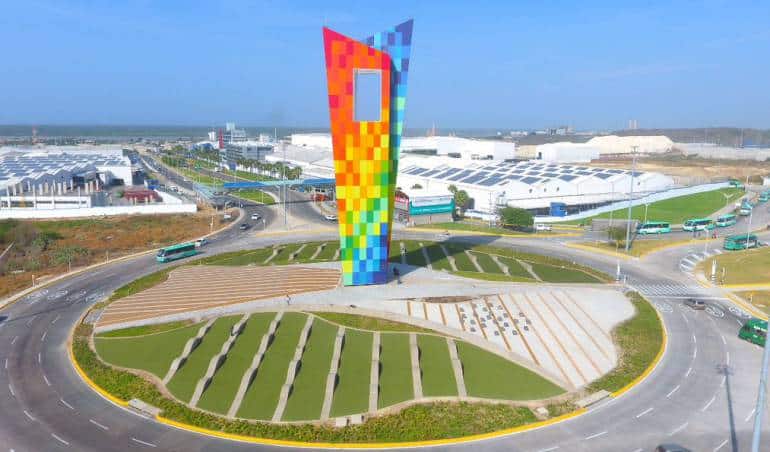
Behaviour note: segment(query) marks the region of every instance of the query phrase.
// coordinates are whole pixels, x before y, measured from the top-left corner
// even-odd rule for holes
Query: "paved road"
[[[667,295],[652,295],[652,299],[662,314],[669,333],[669,348],[660,366],[648,380],[621,398],[592,408],[588,414],[550,427],[469,445],[431,448],[436,450],[533,451],[623,451],[652,450],[659,442],[677,442],[698,451],[747,450],[761,350],[735,337],[743,316],[724,299],[709,299],[711,310],[695,312],[682,307],[680,296],[693,290],[706,297],[705,290],[695,286],[685,273],[678,272],[676,249],[653,260],[624,263],[622,270],[632,284],[651,295],[650,286],[672,286]],[[160,268],[151,255],[112,264],[52,286],[44,296],[25,299],[1,312],[9,318],[0,324],[0,450],[29,451],[122,451],[145,450],[193,451],[267,450],[272,448],[223,441],[169,428],[109,404],[81,382],[68,362],[65,343],[71,329],[91,303],[129,281]],[[532,241],[475,236],[463,240],[486,241],[574,260],[614,274],[614,259],[567,248],[554,240]],[[280,236],[228,231],[208,245],[207,254],[288,241],[335,239],[334,234]],[[404,237],[428,239],[433,235],[406,233]]]

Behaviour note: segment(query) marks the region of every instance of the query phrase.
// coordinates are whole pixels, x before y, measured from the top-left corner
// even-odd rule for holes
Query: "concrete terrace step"
[[[479,264],[475,255],[468,250],[463,251],[468,257],[471,261],[471,262],[479,273],[485,273]]]
[[[345,335],[345,327],[339,327],[335,341],[333,356],[332,355],[330,370],[327,379],[324,399],[322,407],[321,420],[325,421],[329,419],[339,368],[341,353]]]
[[[315,251],[311,257],[311,260],[315,260],[320,252],[324,249],[327,244],[325,243],[323,243],[318,246],[317,246]]]
[[[501,262],[497,256],[493,254],[490,254],[491,259],[496,263],[501,270],[506,276],[510,276],[509,270],[508,266],[507,266]]]
[[[458,271],[458,269],[456,265],[455,258],[452,256],[450,254],[446,248],[442,243],[440,247],[445,256],[446,256],[452,270],[454,271]]]
[[[245,371],[240,383],[238,390],[228,411],[228,417],[235,417],[241,405],[247,391],[250,385],[253,381],[259,366],[270,343],[274,335],[280,321],[284,312],[278,312],[276,316],[269,326],[267,331],[263,337],[257,352],[255,355],[249,368]]]
[[[381,337],[380,332],[374,332],[373,336],[372,357],[370,375],[369,404],[369,412],[374,413],[378,408],[379,384],[380,349]]]
[[[290,255],[288,261],[291,262],[295,260],[296,258],[302,251],[307,245],[308,244],[302,244],[299,248],[292,253]]]
[[[163,384],[167,385],[181,366],[187,359],[192,352],[200,343],[205,335],[210,329],[216,319],[211,319],[199,329],[197,335],[187,341],[180,356],[174,359],[171,364],[169,369],[163,379]]]
[[[227,355],[232,348],[239,335],[241,334],[250,315],[246,314],[232,327],[231,334],[222,346],[220,352],[211,358],[209,365],[205,374],[198,382],[190,402],[191,407],[196,407],[201,397],[210,384],[214,375],[225,360]]]
[[[426,267],[431,270],[433,269],[431,261],[427,251],[423,243],[421,242],[420,241],[419,245],[426,264]]]
[[[447,336],[447,341],[452,367],[457,385],[458,395],[460,397],[466,397],[467,393],[465,384],[462,364],[459,358],[455,341],[451,338]]]
[[[515,259],[534,279],[538,281],[542,281],[541,277],[536,273],[534,271],[531,265],[521,260],[517,259]]]
[[[295,350],[295,354],[289,364],[285,381],[280,393],[279,400],[272,418],[272,422],[279,422],[283,416],[289,396],[291,392],[296,375],[300,362],[305,350],[305,348],[314,319],[314,317],[309,315],[301,332],[299,340]]]
[[[409,333],[409,341],[411,361],[411,366],[413,385],[414,399],[421,399],[423,396],[423,392],[421,378],[421,371],[419,357],[419,349],[417,343],[417,337],[416,333]]]

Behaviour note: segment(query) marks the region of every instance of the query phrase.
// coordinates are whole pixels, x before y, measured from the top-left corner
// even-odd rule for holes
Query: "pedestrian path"
[[[688,285],[676,282],[654,283],[637,283],[630,281],[628,285],[646,297],[701,297],[709,295],[700,286]]]
[[[705,259],[722,253],[722,249],[714,248],[716,249],[706,250],[703,252],[695,253],[691,253],[686,256],[680,260],[679,266],[681,271],[691,274],[698,263]]]

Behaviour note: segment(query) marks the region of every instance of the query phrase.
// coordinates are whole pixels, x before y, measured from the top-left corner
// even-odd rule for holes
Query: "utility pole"
[[[284,143],[282,143],[283,157],[282,170],[283,190],[284,215],[285,228],[288,230],[288,207],[287,203],[288,191],[286,184],[286,147]]]
[[[751,452],[760,452],[760,444],[761,430],[763,419],[763,414],[765,410],[766,387],[768,372],[768,364],[770,361],[770,345],[766,343],[764,347],[762,365],[760,376],[760,382],[758,391],[753,430]]]
[[[628,253],[630,246],[631,221],[632,211],[632,205],[634,182],[635,171],[636,165],[636,157],[638,146],[632,146],[633,152],[632,159],[631,176],[630,180],[631,180],[629,193],[628,196],[628,214],[626,232],[625,252]]]

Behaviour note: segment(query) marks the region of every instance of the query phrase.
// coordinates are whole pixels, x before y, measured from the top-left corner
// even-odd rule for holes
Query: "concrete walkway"
[[[330,415],[334,393],[336,386],[342,349],[345,333],[345,327],[339,327],[334,345],[334,350],[331,362],[330,370],[327,379],[323,404],[322,407],[321,420],[323,421],[328,420]]]
[[[447,342],[452,366],[457,386],[458,396],[461,397],[466,397],[467,393],[465,384],[462,364],[459,358],[455,341],[451,338],[447,336]]]
[[[372,413],[376,412],[378,408],[379,384],[380,353],[381,333],[379,332],[374,332],[373,335],[372,356],[370,374],[369,399],[369,407],[368,411]]]
[[[409,333],[409,341],[411,361],[411,367],[413,386],[414,398],[419,399],[423,397],[423,393],[421,381],[421,372],[419,356],[419,349],[417,343],[417,337],[416,333]]]

